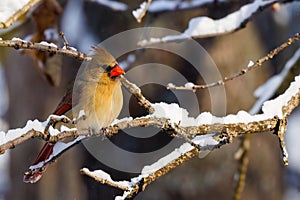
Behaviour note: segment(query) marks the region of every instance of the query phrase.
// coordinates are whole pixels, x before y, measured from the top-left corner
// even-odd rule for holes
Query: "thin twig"
[[[154,111],[154,109],[149,101],[142,95],[141,90],[139,87],[129,81],[123,76],[122,77],[121,75],[120,80],[123,86],[125,86],[137,99],[139,104],[145,108],[149,113],[153,113]]]
[[[193,87],[177,86],[173,84],[168,84],[167,89],[185,90],[189,90],[194,91],[198,89],[203,89],[210,88],[218,86],[223,85],[227,82],[244,75],[249,72],[262,66],[263,63],[271,59],[283,50],[296,42],[300,39],[300,34],[298,33],[293,36],[294,37],[289,38],[286,42],[282,44],[278,47],[270,52],[265,56],[259,59],[253,64],[230,76],[226,77],[222,80],[208,84],[202,85],[193,85]]]
[[[64,32],[60,31],[62,32],[59,33],[63,40],[65,45],[66,49],[70,50],[70,46],[65,36]]]

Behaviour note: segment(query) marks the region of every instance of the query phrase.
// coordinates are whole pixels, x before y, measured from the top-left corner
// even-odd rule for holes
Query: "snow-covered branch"
[[[181,34],[177,35],[171,35],[165,36],[161,38],[150,38],[141,41],[137,44],[141,46],[145,46],[152,45],[158,43],[173,42],[177,42],[193,38],[202,38],[220,35],[230,33],[239,29],[243,28],[248,21],[257,13],[263,9],[277,2],[276,0],[270,0],[266,1],[262,0],[258,0],[243,6],[238,10],[220,19],[215,20],[211,18],[204,16],[194,18],[190,20],[188,28]]]
[[[29,41],[26,41],[22,39],[18,38],[14,38],[10,40],[0,40],[0,46],[5,47],[12,47],[18,50],[19,49],[29,49],[42,51],[51,53],[56,54],[61,54],[66,56],[73,57],[80,60],[90,60],[91,58],[84,53],[78,51],[73,47],[66,48],[66,47],[59,48],[57,45],[43,41],[38,43],[33,43]]]

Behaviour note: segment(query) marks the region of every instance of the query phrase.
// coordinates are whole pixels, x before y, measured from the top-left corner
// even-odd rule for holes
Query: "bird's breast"
[[[85,120],[78,122],[79,128],[88,129],[98,130],[111,124],[111,122],[117,118],[122,108],[123,102],[123,98],[122,94],[121,85],[118,80],[112,80],[107,77],[102,77],[98,83],[94,82],[86,85],[82,88],[82,92],[78,108],[78,110],[83,110],[85,115]]]

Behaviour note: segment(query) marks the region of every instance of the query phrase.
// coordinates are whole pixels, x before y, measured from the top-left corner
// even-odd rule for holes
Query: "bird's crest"
[[[93,52],[96,53],[92,56],[98,64],[102,65],[106,65],[113,66],[117,63],[114,57],[108,52],[102,48],[98,46],[93,46]]]

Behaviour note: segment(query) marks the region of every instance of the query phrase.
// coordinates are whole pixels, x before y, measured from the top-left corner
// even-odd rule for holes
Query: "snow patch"
[[[147,4],[148,3],[145,2],[141,3],[139,8],[135,10],[132,11],[133,16],[139,21],[143,14],[146,12],[147,8]]]
[[[43,42],[38,43],[45,46],[53,47],[54,48],[58,48],[56,44],[47,42],[45,41],[41,41]]]
[[[254,64],[255,63],[251,60],[250,60],[247,66],[248,68],[253,66]]]
[[[190,82],[186,83],[184,87],[189,89],[193,89],[194,85],[195,87],[194,83],[193,83]]]

